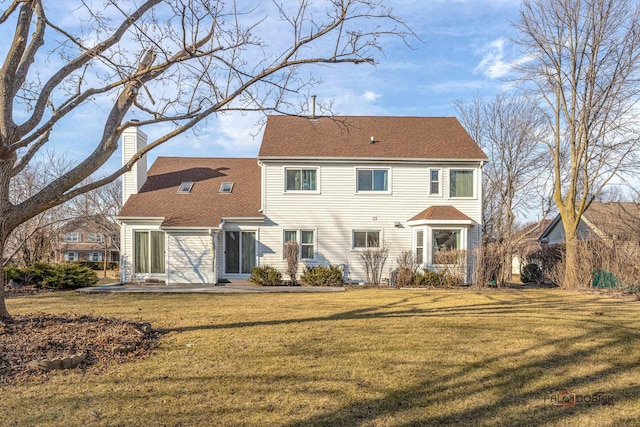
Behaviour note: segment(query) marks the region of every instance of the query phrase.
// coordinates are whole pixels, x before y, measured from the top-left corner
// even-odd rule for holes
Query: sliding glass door
[[[228,274],[250,274],[256,265],[256,232],[229,231],[225,231],[225,272]]]

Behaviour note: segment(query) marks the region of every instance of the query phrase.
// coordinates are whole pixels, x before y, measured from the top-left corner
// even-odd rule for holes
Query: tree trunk
[[[7,310],[5,302],[5,290],[4,292],[5,284],[5,279],[4,268],[1,262],[0,263],[0,322],[11,320],[11,316]],[[5,239],[0,236],[0,260],[2,259],[3,249],[4,251],[4,245]]]
[[[575,289],[583,286],[578,282],[578,270],[579,266],[578,261],[578,236],[575,227],[565,227],[565,273],[562,287],[570,289]]]

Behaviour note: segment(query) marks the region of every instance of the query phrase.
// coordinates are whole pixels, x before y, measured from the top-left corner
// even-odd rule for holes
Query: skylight
[[[222,182],[221,187],[220,185],[219,193],[231,193],[233,188],[234,183],[232,182]]]
[[[193,185],[193,182],[189,181],[183,181],[180,185],[178,189],[177,193],[190,193],[191,189]]]

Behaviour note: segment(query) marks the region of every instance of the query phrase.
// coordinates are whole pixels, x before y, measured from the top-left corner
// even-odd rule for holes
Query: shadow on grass
[[[585,323],[585,328],[579,333],[559,338],[538,339],[535,345],[517,350],[484,355],[480,360],[466,364],[447,374],[438,369],[439,360],[417,373],[425,380],[405,387],[400,384],[380,397],[368,398],[346,404],[337,409],[289,423],[288,426],[312,426],[369,424],[402,417],[407,411],[419,411],[424,407],[424,415],[416,419],[414,414],[408,425],[454,425],[501,424],[519,426],[561,424],[572,417],[590,415],[596,406],[606,413],[610,425],[637,425],[637,415],[614,410],[617,402],[640,401],[640,385],[636,382],[621,383],[616,379],[620,374],[638,371],[638,361],[623,357],[586,370],[576,369],[582,361],[598,360],[598,355],[605,351],[609,354],[628,354],[637,350],[640,340],[640,329],[614,323],[606,317],[606,311],[625,311],[625,306],[617,302],[609,302],[594,298],[567,303],[562,300],[562,294],[534,299],[528,296],[503,300],[498,296],[486,295],[487,303],[444,306],[429,308],[429,302],[443,304],[442,296],[437,296],[428,301],[423,297],[403,298],[388,304],[361,308],[323,316],[180,327],[165,330],[179,332],[253,327],[348,320],[368,320],[403,317],[457,317],[472,317],[481,322],[484,317],[513,317],[522,322],[530,320],[556,322],[561,329],[565,320]],[[590,396],[598,392],[607,392],[606,399],[599,402],[580,402],[574,406],[555,406],[550,397],[565,389]],[[554,384],[540,384],[537,380],[548,372],[563,372]],[[597,389],[604,383],[617,384],[615,391]],[[491,401],[477,402],[473,396],[493,396]],[[531,356],[539,349],[548,349],[547,355]],[[464,405],[464,401],[476,403]]]

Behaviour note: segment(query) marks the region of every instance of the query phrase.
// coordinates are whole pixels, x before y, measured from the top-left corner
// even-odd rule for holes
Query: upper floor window
[[[376,248],[380,247],[380,230],[365,230],[363,231],[353,231],[353,248]]]
[[[81,234],[77,232],[71,232],[69,233],[65,233],[63,236],[63,241],[68,242],[80,242],[81,240]]]
[[[449,197],[474,197],[474,170],[450,170],[449,191]]]
[[[285,175],[285,185],[286,191],[317,191],[317,169],[297,169],[287,168]]]
[[[100,233],[88,233],[87,236],[87,241],[90,242],[100,242],[100,243],[104,242],[104,235]]]
[[[357,169],[357,182],[356,187],[358,192],[375,191],[385,192],[389,191],[389,169]]]
[[[432,195],[439,195],[440,193],[440,185],[441,181],[440,176],[440,170],[438,169],[430,169],[430,175],[429,194]]]

